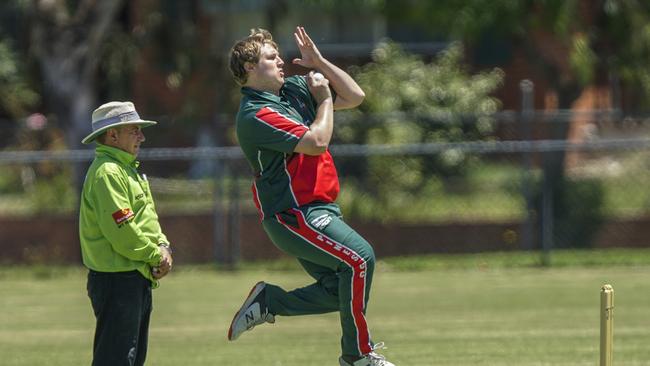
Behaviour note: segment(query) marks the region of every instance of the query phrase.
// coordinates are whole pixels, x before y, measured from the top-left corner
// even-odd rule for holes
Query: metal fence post
[[[552,183],[548,177],[549,176],[545,173],[543,178],[542,199],[541,225],[542,245],[542,249],[541,262],[543,266],[549,266],[551,262],[550,254],[553,247],[554,234],[553,191]]]
[[[532,159],[531,152],[522,152],[522,165],[523,169],[522,178],[522,193],[525,203],[525,214],[524,221],[521,228],[521,245],[523,250],[533,250],[533,215],[534,211],[533,202],[531,191],[531,185],[533,184],[531,171],[532,167]],[[520,82],[520,87],[522,94],[520,133],[520,140],[527,141],[532,141],[531,127],[534,110],[534,85],[532,81],[525,79]]]
[[[240,235],[240,221],[241,217],[240,206],[240,202],[239,175],[236,168],[235,173],[231,175],[230,186],[230,201],[229,218],[230,246],[229,244],[230,252],[228,260],[228,264],[233,265],[239,261],[240,253],[240,244],[241,240]]]
[[[225,261],[225,230],[223,208],[223,203],[224,191],[223,193],[224,176],[227,175],[227,169],[224,161],[223,169],[215,169],[214,181],[213,226],[213,236],[214,256],[215,262],[222,265]],[[218,167],[221,164],[217,164]]]

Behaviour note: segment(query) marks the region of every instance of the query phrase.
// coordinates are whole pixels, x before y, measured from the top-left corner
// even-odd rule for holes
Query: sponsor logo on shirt
[[[119,227],[121,227],[123,223],[127,222],[128,220],[134,216],[134,215],[133,211],[129,208],[125,208],[117,211],[112,214],[112,216],[115,222],[118,226]]]

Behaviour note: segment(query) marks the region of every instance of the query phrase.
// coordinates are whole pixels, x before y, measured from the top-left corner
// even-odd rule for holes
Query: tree
[[[608,85],[612,76],[619,77],[627,84],[645,91],[645,97],[640,98],[647,107],[650,94],[650,69],[646,61],[650,58],[650,34],[647,30],[650,23],[650,3],[641,1],[599,0],[497,0],[487,3],[481,0],[421,2],[412,0],[402,1],[386,0],[386,16],[399,23],[411,22],[417,24],[432,34],[459,39],[466,43],[469,48],[478,46],[486,40],[486,35],[504,40],[522,51],[540,79],[546,80],[556,94],[559,109],[569,109],[587,85]],[[566,124],[557,124],[551,132],[551,138],[566,139],[568,128]],[[554,156],[553,170],[558,174],[563,170],[563,155]]]
[[[81,138],[89,129],[90,113],[96,106],[96,93],[95,84],[102,46],[124,0],[81,0],[75,1],[53,0],[33,0],[28,8],[31,18],[31,52],[39,66],[43,83],[42,93],[48,109],[56,115],[59,125],[66,130],[66,135],[69,147],[79,147]]]
[[[11,118],[20,118],[26,115],[29,108],[38,102],[39,98],[38,94],[30,87],[24,77],[24,72],[14,51],[8,41],[0,41],[0,110],[2,110],[3,114]]]
[[[591,83],[598,83],[608,76],[606,71],[618,72],[623,80],[638,86],[649,92],[647,59],[650,55],[650,35],[647,29],[650,22],[650,3],[642,1],[598,0],[497,0],[487,3],[481,0],[471,0],[463,1],[445,0],[430,2],[386,0],[385,15],[397,23],[415,23],[432,34],[462,40],[470,46],[476,46],[486,39],[485,34],[503,39],[525,50],[530,64],[536,67],[543,77],[551,78],[551,85],[559,90],[560,105],[567,106],[564,100],[574,94],[569,89],[579,89]]]
[[[490,38],[503,40],[510,44],[522,54],[538,79],[546,82],[555,95],[558,109],[571,109],[574,103],[588,86],[603,86],[607,88],[620,82],[637,92],[638,98],[631,97],[632,108],[647,108],[650,104],[650,67],[648,63],[650,56],[650,3],[646,1],[623,0],[496,0],[488,2],[477,0],[456,1],[448,0],[430,2],[386,0],[386,15],[397,22],[415,23],[432,34],[447,36],[464,41],[470,48],[479,46]],[[544,178],[555,203],[555,218],[562,219],[558,209],[565,206],[564,199],[569,199],[570,184],[565,177],[565,152],[546,153],[543,165]],[[548,138],[563,140],[568,137],[570,123],[553,123],[548,126]]]
[[[491,94],[501,84],[503,73],[498,69],[472,75],[464,68],[462,47],[456,43],[441,53],[435,62],[426,63],[418,56],[406,53],[395,43],[387,42],[379,45],[374,51],[372,63],[350,70],[366,94],[366,99],[359,109],[363,123],[340,124],[337,128],[337,140],[346,143],[369,144],[392,144],[444,142],[455,142],[486,139],[492,135],[492,114],[498,110],[500,104]],[[385,210],[402,210],[419,197],[429,194],[432,186],[438,184],[440,176],[453,176],[462,177],[472,156],[458,150],[449,150],[433,156],[426,154],[404,157],[371,156],[366,159],[342,162],[341,169],[355,173],[357,184]]]

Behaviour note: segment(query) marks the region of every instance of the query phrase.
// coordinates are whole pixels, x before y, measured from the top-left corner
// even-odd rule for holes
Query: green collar
[[[265,99],[272,102],[279,103],[281,102],[281,97],[270,92],[254,89],[250,87],[241,87],[241,93],[245,95],[250,96],[261,99]],[[279,93],[282,94],[282,89]]]
[[[280,90],[279,95],[274,95],[276,94],[270,92],[258,90],[248,87],[241,87],[241,93],[250,100],[255,101],[261,101],[265,103],[271,103],[282,106],[285,110],[285,112],[291,115],[301,121],[303,120],[299,112],[294,108],[286,97],[285,92],[286,91],[285,87],[286,83],[285,83]]]
[[[96,152],[96,156],[107,156],[125,165],[132,166],[136,168],[139,166],[139,162],[135,160],[136,156],[117,148],[97,143]]]

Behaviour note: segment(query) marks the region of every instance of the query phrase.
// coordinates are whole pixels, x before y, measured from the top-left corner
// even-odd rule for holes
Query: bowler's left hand
[[[297,45],[300,51],[302,58],[295,58],[292,62],[306,68],[313,69],[317,69],[318,64],[322,58],[321,54],[315,44],[306,32],[304,28],[299,25],[294,33],[294,37]]]

